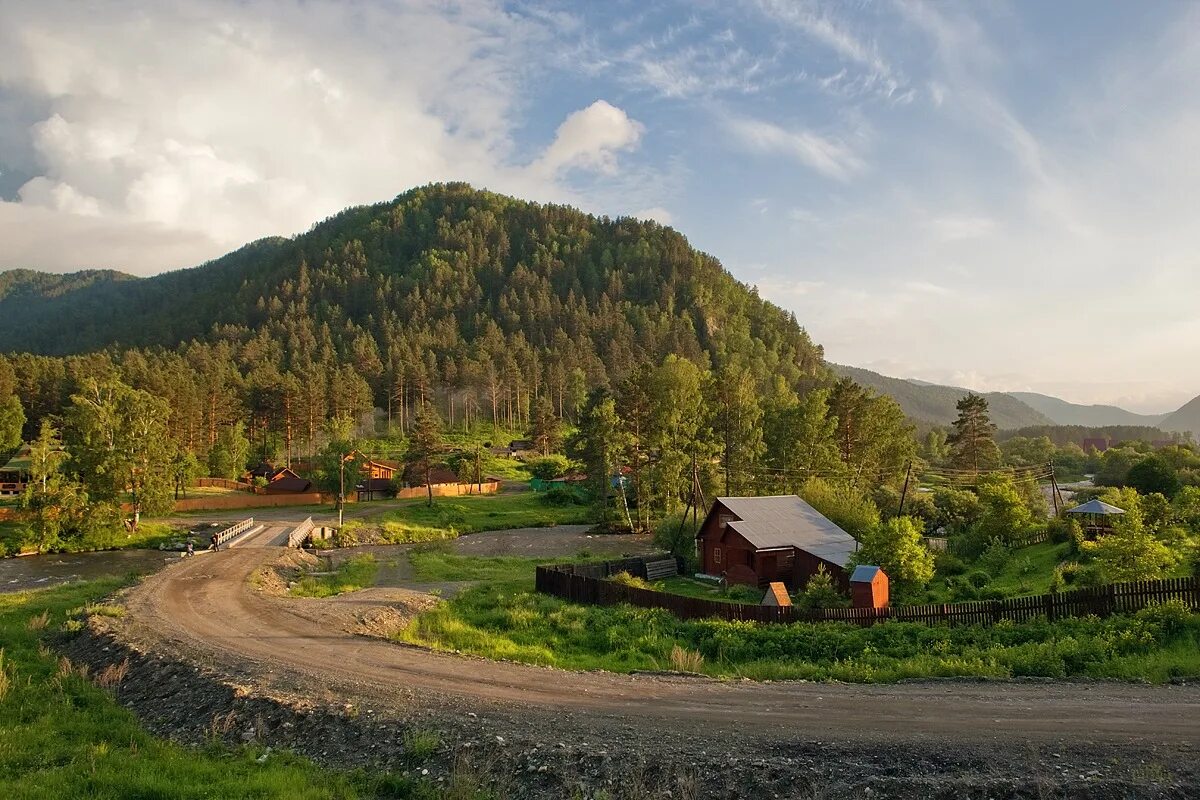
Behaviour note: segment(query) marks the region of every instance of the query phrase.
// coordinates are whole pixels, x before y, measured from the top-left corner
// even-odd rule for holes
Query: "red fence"
[[[715,601],[638,588],[605,579],[621,571],[645,577],[644,558],[603,564],[542,566],[536,569],[536,590],[573,602],[594,605],[628,605],[666,610],[682,619],[716,618],[725,620],[776,623],[839,621],[868,625],[889,620],[949,625],[992,624],[1005,620],[1019,622],[1041,617],[1051,620],[1090,615],[1104,616],[1133,611],[1168,600],[1179,600],[1200,611],[1200,578],[1194,577],[1123,583],[1042,595],[996,600],[874,609],[862,608],[803,609]]]

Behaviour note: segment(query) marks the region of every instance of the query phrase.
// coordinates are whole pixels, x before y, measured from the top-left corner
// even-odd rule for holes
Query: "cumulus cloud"
[[[534,166],[540,172],[553,175],[565,169],[576,168],[591,169],[606,173],[615,172],[617,152],[635,147],[644,130],[641,124],[629,118],[625,112],[603,100],[598,100],[589,106],[569,115],[557,130],[554,140]]]
[[[672,225],[674,221],[674,216],[670,211],[662,207],[651,207],[634,212],[633,216],[640,219],[655,221],[662,225]]]
[[[567,116],[554,140],[540,156],[521,158],[511,135],[520,122],[522,88],[538,48],[553,34],[554,19],[511,13],[490,0],[347,6],[332,2],[188,0],[180,4],[101,2],[84,16],[73,2],[21,1],[0,5],[0,120],[24,134],[24,145],[0,151],[0,171],[30,176],[0,209],[0,239],[29,243],[32,253],[7,245],[0,266],[111,266],[143,272],[193,264],[263,235],[294,233],[349,205],[376,202],[428,181],[460,179],[538,199],[579,202],[578,181],[608,179],[617,173],[617,153],[636,148],[644,128],[620,109],[602,100]],[[68,251],[79,244],[72,232],[95,231],[89,220],[103,220],[111,233],[91,247]],[[133,255],[116,240],[133,240],[155,231]]]

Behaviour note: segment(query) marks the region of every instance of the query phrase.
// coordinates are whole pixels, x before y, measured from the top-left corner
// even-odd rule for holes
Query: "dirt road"
[[[843,740],[922,739],[1010,745],[1014,742],[1133,743],[1189,746],[1200,738],[1200,688],[1188,686],[1158,687],[1100,683],[1006,683],[940,682],[877,686],[827,684],[726,682],[675,677],[577,673],[433,653],[329,629],[299,613],[287,599],[260,595],[248,583],[249,576],[279,551],[246,546],[172,565],[133,591],[128,598],[130,635],[151,647],[167,647],[241,671],[250,663],[304,683],[337,687],[340,691],[372,697],[377,703],[409,708],[414,704],[464,709],[519,707],[530,713],[577,714],[672,731],[723,728],[755,731],[757,735]]]

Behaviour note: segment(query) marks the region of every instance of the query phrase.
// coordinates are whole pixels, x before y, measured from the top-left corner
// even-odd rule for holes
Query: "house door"
[[[771,555],[765,555],[761,557],[760,569],[759,573],[760,577],[773,581],[777,578],[777,556],[773,554]]]

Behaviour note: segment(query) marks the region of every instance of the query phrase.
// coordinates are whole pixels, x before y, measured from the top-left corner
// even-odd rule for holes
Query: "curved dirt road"
[[[1191,747],[1200,737],[1200,688],[1189,686],[1149,686],[1102,683],[1025,683],[933,682],[881,686],[836,684],[724,682],[700,679],[570,672],[435,653],[334,630],[298,613],[296,603],[257,592],[248,581],[252,572],[280,554],[280,548],[245,546],[172,565],[129,593],[128,634],[146,647],[171,649],[239,671],[264,672],[370,699],[372,703],[410,709],[416,704],[469,710],[518,709],[524,715],[569,716],[580,722],[682,732],[726,728],[778,739],[804,738],[851,742],[876,740],[970,742],[979,745],[1068,741],[1075,744]],[[274,537],[265,532],[255,539],[264,544]]]

